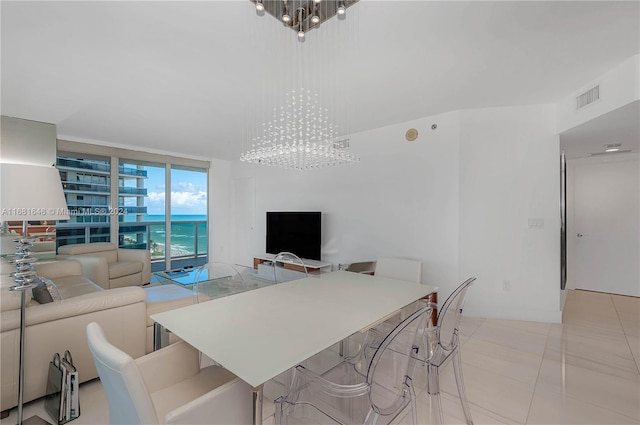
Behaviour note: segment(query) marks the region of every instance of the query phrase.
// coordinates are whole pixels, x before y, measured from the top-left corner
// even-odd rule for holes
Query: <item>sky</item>
[[[207,215],[207,173],[172,169],[171,174],[171,215]],[[147,189],[147,196],[145,199],[145,205],[147,208],[147,215],[164,215],[165,211],[165,168],[146,167],[148,177],[144,184]]]

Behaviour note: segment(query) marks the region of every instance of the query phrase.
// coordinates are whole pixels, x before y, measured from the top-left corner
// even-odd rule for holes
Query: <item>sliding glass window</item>
[[[187,265],[198,265],[205,264],[207,260],[207,247],[208,243],[207,230],[207,170],[176,166],[172,166],[171,171],[170,211],[171,221],[170,235],[171,257],[171,268],[178,268]]]
[[[90,154],[59,150],[57,163],[71,215],[71,220],[57,222],[57,245],[99,242],[112,242],[125,249],[148,249],[151,254],[151,270],[156,271],[188,266],[198,266],[207,262],[208,231],[207,218],[208,168],[188,165],[192,163],[209,165],[202,161],[194,161],[162,155],[148,154],[150,158],[168,162],[145,161],[145,153],[87,145],[74,142],[58,141],[66,146],[75,147]],[[95,155],[96,149],[105,155]]]

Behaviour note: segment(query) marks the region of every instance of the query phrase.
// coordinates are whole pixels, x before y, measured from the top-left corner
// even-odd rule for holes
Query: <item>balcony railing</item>
[[[63,169],[67,168],[74,169],[96,171],[102,173],[109,173],[111,169],[110,164],[95,163],[84,160],[77,160],[65,158],[57,158],[57,167]],[[118,169],[118,173],[122,175],[147,178],[147,171],[129,167],[119,166]]]
[[[110,164],[104,164],[89,162],[82,160],[76,160],[64,158],[57,158],[57,164],[58,168],[68,168],[84,170],[98,171],[102,173],[110,173]]]
[[[110,227],[109,223],[88,223],[82,224],[58,222],[56,226],[56,242],[58,247],[61,246],[83,243],[104,242],[109,242],[110,238]]]
[[[170,251],[171,267],[175,268],[190,265],[196,266],[204,264],[208,261],[208,236],[206,220],[192,220],[171,222]],[[165,221],[153,221],[151,222],[120,222],[119,233],[118,247],[128,249],[149,249],[151,253],[151,265],[152,271],[165,270],[166,249],[165,244]],[[98,242],[108,242],[110,238],[108,223],[57,223],[57,240],[58,246],[81,243]]]
[[[147,178],[147,171],[129,167],[119,166],[118,169],[118,173],[121,175],[129,176],[133,176]]]
[[[137,195],[146,196],[147,194],[147,189],[145,188],[125,187],[119,187],[118,189],[118,193],[120,194]]]
[[[108,194],[110,191],[110,186],[105,184],[76,183],[63,182],[63,188],[65,192],[74,191],[74,192],[91,193],[104,193]]]

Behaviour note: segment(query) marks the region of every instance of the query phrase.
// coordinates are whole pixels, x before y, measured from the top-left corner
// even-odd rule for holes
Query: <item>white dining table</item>
[[[418,299],[437,292],[437,287],[375,276],[342,271],[336,271],[278,284],[152,315],[152,319],[252,386],[253,392],[253,425],[262,425],[262,388],[267,381],[303,362],[307,359],[358,332],[369,329]]]

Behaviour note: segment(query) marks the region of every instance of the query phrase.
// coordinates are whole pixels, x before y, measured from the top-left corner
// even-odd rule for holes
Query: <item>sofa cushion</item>
[[[109,279],[115,279],[124,276],[130,275],[142,272],[143,266],[143,262],[122,261],[117,262],[109,263]]]
[[[117,249],[116,245],[112,243],[106,242],[94,242],[96,243],[84,244],[80,244],[66,245],[59,247],[58,254],[65,255],[81,255],[97,253],[107,251],[116,251]]]
[[[34,264],[34,267],[38,273],[38,276],[54,280],[60,277],[78,276],[82,276],[82,266],[80,262],[73,260],[57,260],[59,261],[38,262]]]
[[[0,275],[0,311],[4,312],[5,311],[20,309],[21,303],[21,295],[20,291],[10,291],[9,287],[16,285],[13,279],[8,275],[9,271],[8,266],[5,274]],[[32,298],[31,291],[26,290],[25,293],[25,305],[28,305]],[[3,273],[5,270],[3,266]]]
[[[103,291],[104,289],[86,278],[79,276],[69,276],[53,279],[53,280],[57,287],[62,299],[66,299],[77,296]]]
[[[143,302],[147,294],[142,288],[136,287],[128,287],[126,288],[119,288],[102,291],[64,299],[58,302],[41,305],[35,304],[30,305],[26,308],[25,313],[26,326],[30,326],[43,323],[60,320],[93,312],[106,310],[132,304]],[[20,311],[18,310],[5,312],[2,316],[0,323],[0,331],[3,332],[14,329],[18,329],[20,325]]]
[[[7,288],[3,288],[2,293],[0,297],[0,311],[4,312],[5,311],[16,310],[20,309],[21,303],[21,291],[11,291]],[[27,290],[25,293],[25,305],[29,305],[32,298],[31,291]]]
[[[117,261],[117,248],[115,244],[104,242],[99,242],[99,243],[64,245],[58,249],[58,253],[61,258],[66,258],[66,256],[81,255],[96,257],[102,257],[106,259],[107,263],[109,263]]]
[[[10,291],[4,288],[2,290],[2,294],[0,297],[0,310],[1,312],[13,310],[20,309],[21,301],[21,296],[20,292],[16,291]],[[25,296],[25,304],[29,303],[31,299],[31,295],[30,291],[26,291]]]

